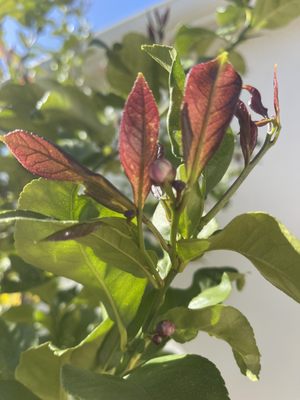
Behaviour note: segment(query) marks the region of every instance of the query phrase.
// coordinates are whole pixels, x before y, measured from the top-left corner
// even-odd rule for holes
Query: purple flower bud
[[[268,118],[268,109],[263,106],[261,99],[261,95],[259,91],[257,89],[250,85],[244,85],[243,88],[247,90],[251,95],[251,97],[248,103],[248,104],[253,111],[261,115],[266,118]]]
[[[163,184],[172,182],[175,178],[176,174],[176,172],[170,161],[164,158],[159,158],[154,161],[150,166],[149,170],[149,174],[152,181],[155,185],[163,185]]]
[[[176,192],[180,194],[185,188],[186,187],[186,183],[180,180],[174,180],[172,183],[173,188],[177,191]]]
[[[133,219],[136,215],[136,211],[134,210],[127,210],[124,212],[124,216],[129,220]]]
[[[158,345],[162,343],[163,339],[160,335],[156,334],[154,335],[153,335],[151,339],[154,344]]]
[[[160,322],[159,322],[156,327],[156,332],[159,336],[164,337],[169,337],[173,335],[175,331],[176,328],[174,323],[172,321],[168,320],[164,320]]]

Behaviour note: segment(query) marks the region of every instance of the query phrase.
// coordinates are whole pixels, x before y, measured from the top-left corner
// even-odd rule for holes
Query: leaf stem
[[[143,221],[145,225],[146,225],[153,235],[159,242],[163,250],[165,250],[169,255],[170,251],[170,248],[168,244],[165,240],[161,234],[154,225],[151,220],[149,220],[144,214],[143,216]]]
[[[213,219],[218,212],[223,209],[226,204],[235,193],[241,185],[246,178],[262,158],[265,154],[275,142],[272,138],[274,133],[273,131],[267,134],[265,141],[259,152],[257,154],[249,164],[245,166],[245,167],[239,176],[234,182],[231,186],[224,194],[222,197],[200,221],[199,229],[202,230],[205,225],[212,219]]]

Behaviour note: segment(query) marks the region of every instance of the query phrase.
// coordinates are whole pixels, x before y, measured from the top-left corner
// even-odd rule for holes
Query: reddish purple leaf
[[[255,123],[251,118],[246,106],[243,102],[239,100],[236,109],[235,114],[238,119],[240,127],[240,142],[246,166],[249,163],[251,154],[252,154],[257,143],[258,128]]]
[[[268,118],[268,109],[262,104],[261,95],[259,91],[254,87],[250,85],[245,85],[244,84],[243,89],[247,90],[251,95],[251,96],[250,100],[248,104],[253,111],[262,116],[266,118]]]
[[[92,233],[98,228],[101,223],[101,221],[95,221],[97,222],[89,223],[83,223],[74,225],[68,228],[63,229],[56,232],[43,239],[42,241],[60,241],[75,240],[88,235]]]
[[[31,133],[21,130],[16,130],[7,134],[2,139],[16,158],[22,165],[26,169],[33,174],[49,179],[77,182],[83,182],[85,175],[89,172],[86,169],[74,160],[67,154],[53,144],[42,138]]]
[[[34,174],[47,179],[63,181],[69,181],[77,183],[82,183],[85,185],[87,194],[103,205],[113,210],[121,213],[135,208],[131,201],[121,193],[107,180],[102,176],[87,169],[62,150],[55,145],[44,139],[31,133],[21,130],[16,130],[0,137],[7,146],[19,162],[30,172]]]
[[[188,75],[183,102],[182,115],[182,136],[185,162],[187,167],[187,174],[192,184],[196,180],[206,164],[221,143],[227,128],[233,116],[240,93],[242,84],[241,78],[234,69],[232,65],[228,63],[226,54],[224,54],[209,62],[199,64],[192,68]]]
[[[119,147],[121,163],[132,186],[134,195],[134,201],[137,206],[142,208],[151,188],[151,180],[149,174],[150,166],[157,156],[159,124],[159,112],[153,95],[149,87],[142,74],[139,74],[136,80],[132,90],[127,100],[122,117],[120,132],[120,140]]]
[[[277,65],[274,65],[274,76],[273,80],[274,94],[274,110],[275,108],[276,119],[279,126],[280,124],[280,108],[279,103],[278,88],[277,69]]]

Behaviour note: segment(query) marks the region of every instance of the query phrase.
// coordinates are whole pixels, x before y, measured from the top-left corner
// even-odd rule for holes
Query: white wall
[[[273,110],[272,91],[273,64],[278,62],[279,90],[281,108],[282,130],[279,140],[253,172],[237,193],[231,206],[220,218],[221,224],[226,224],[236,215],[249,211],[259,210],[267,212],[281,220],[300,239],[300,126],[300,55],[299,51],[300,21],[299,19],[286,28],[267,33],[244,44],[240,49],[245,56],[249,67],[249,72],[244,81],[257,87],[261,91],[265,105]],[[192,342],[185,344],[185,350],[203,355],[214,361],[220,369],[228,387],[232,400],[300,400],[300,388],[299,366],[300,358],[300,305],[265,281],[251,264],[241,257],[229,252],[217,252],[206,258],[208,266],[231,265],[248,272],[246,288],[240,294],[235,291],[227,303],[237,307],[247,316],[253,327],[262,356],[262,369],[260,382],[252,383],[245,377],[241,375],[235,363],[230,349],[227,344],[202,334]],[[182,276],[179,285],[185,285],[188,277]],[[195,268],[191,267],[190,276]]]

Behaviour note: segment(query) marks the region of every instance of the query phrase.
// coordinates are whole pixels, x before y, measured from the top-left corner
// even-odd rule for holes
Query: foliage
[[[210,250],[232,250],[247,257],[264,278],[296,301],[300,302],[299,268],[300,242],[276,219],[262,212],[239,215],[220,231],[215,218],[264,155],[276,142],[281,129],[276,68],[274,75],[274,111],[269,114],[257,89],[241,81],[247,65],[237,49],[238,45],[263,30],[284,26],[298,15],[299,1],[232,1],[217,10],[215,31],[202,27],[180,26],[173,39],[174,46],[163,44],[170,10],[156,11],[149,18],[147,34],[127,33],[120,42],[109,47],[91,34],[82,18],[82,4],[74,1],[16,1],[0,1],[2,70],[0,123],[3,146],[0,150],[0,246],[0,393],[5,400],[20,398],[53,400],[69,398],[94,399],[134,398],[227,400],[229,395],[217,366],[199,355],[163,355],[164,347],[171,339],[181,343],[191,340],[201,331],[227,342],[242,373],[253,380],[259,379],[260,355],[250,323],[240,311],[224,304],[231,293],[233,282],[242,290],[245,277],[233,267],[198,268],[188,289],[174,289],[171,285],[175,277],[187,268],[190,261],[201,258]],[[14,48],[8,43],[5,29],[7,16],[17,24],[19,34]],[[248,107],[239,99],[242,88],[250,94],[249,108],[262,117],[254,122]],[[58,38],[59,50],[44,47],[43,34]],[[259,128],[266,129],[264,144],[256,143]],[[240,140],[230,124],[234,116],[238,119]],[[235,155],[242,155],[243,163],[236,168]],[[119,152],[116,147],[117,130],[119,134]],[[92,64],[102,67],[93,71]]]

